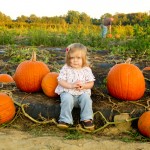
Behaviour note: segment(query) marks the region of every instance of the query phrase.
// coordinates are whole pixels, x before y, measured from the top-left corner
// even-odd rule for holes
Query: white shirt
[[[90,67],[84,67],[80,69],[75,69],[67,65],[64,65],[60,71],[59,75],[57,79],[58,79],[58,81],[64,80],[69,83],[75,83],[77,81],[81,81],[83,84],[88,82],[95,81],[95,78]],[[73,95],[80,95],[84,93],[89,93],[87,94],[91,95],[91,89],[85,89],[78,91],[80,90],[74,89],[67,89],[59,85],[58,85],[55,90],[55,92],[59,95],[63,92],[67,92]]]

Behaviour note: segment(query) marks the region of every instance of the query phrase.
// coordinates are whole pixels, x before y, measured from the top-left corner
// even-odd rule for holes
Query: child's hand
[[[79,86],[77,82],[70,84],[70,88],[73,89],[77,89]]]
[[[76,82],[72,84],[72,88],[74,89],[75,88],[76,89],[80,87],[80,85],[79,81],[76,81]]]
[[[71,88],[74,89],[74,88],[78,90],[80,90],[84,89],[84,85],[81,81],[77,81],[71,85]]]
[[[79,81],[77,81],[76,84],[77,85],[76,88],[77,90],[81,90],[84,89],[84,85],[83,82]]]

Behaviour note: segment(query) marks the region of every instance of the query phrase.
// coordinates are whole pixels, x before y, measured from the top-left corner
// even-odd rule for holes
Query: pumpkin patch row
[[[0,82],[13,82],[15,81],[17,88],[25,92],[37,92],[41,90],[43,90],[44,94],[50,97],[55,97],[59,96],[55,93],[55,89],[58,84],[57,79],[57,78],[59,74],[55,72],[50,72],[50,70],[46,64],[40,61],[36,61],[36,53],[33,51],[31,60],[27,60],[19,64],[17,68],[13,77],[13,78],[10,76],[6,74],[0,75]],[[146,88],[145,85],[145,80],[142,71],[136,66],[130,63],[131,61],[130,59],[125,62],[126,63],[117,64],[112,67],[108,73],[107,78],[107,89],[110,95],[118,99],[128,101],[135,101],[141,98],[144,94]],[[0,124],[10,121],[13,118],[15,114],[15,107],[11,98],[7,95],[3,93],[0,93]],[[150,137],[150,124],[146,123],[144,124],[146,118],[150,119],[147,115],[150,115],[149,111],[146,115],[142,115],[139,119],[138,126],[139,131],[144,135]],[[9,110],[9,111],[5,109],[6,106]]]
[[[41,90],[48,96],[50,97],[54,97],[58,96],[54,91],[58,83],[57,78],[59,74],[55,72],[50,72],[50,70],[47,65],[43,62],[39,61],[36,60],[36,53],[33,51],[31,60],[27,60],[20,63],[16,69],[14,76],[13,74],[13,78],[9,75],[5,74],[1,74],[0,77],[0,82],[13,82],[15,81],[17,88],[25,92],[37,92]],[[133,101],[140,99],[144,94],[146,88],[145,85],[145,81],[144,76],[142,72],[138,67],[133,64],[130,64],[131,60],[130,59],[123,63],[117,64],[112,67],[108,73],[107,78],[107,89],[110,95],[120,100]]]

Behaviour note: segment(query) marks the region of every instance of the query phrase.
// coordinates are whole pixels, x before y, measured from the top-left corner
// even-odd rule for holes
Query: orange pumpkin
[[[0,82],[6,82],[4,83],[14,82],[14,79],[12,78],[13,77],[7,74],[0,74]]]
[[[132,101],[140,99],[144,94],[146,88],[145,87],[145,80],[141,70],[136,66],[132,64],[126,62],[126,63],[117,64],[112,67],[109,72],[107,76],[107,87],[109,94],[116,98],[129,101]]]
[[[138,123],[138,129],[141,134],[147,137],[150,137],[150,120],[149,122],[150,118],[150,111],[148,111],[144,112],[139,118]]]
[[[55,88],[57,87],[58,83],[57,78],[59,74],[55,72],[51,72],[47,74],[43,77],[41,85],[42,87],[42,89],[45,94],[46,95],[50,97],[57,97],[58,96],[55,92]]]
[[[112,38],[113,37],[112,34],[107,34],[107,38]]]
[[[19,64],[16,70],[14,77],[15,83],[16,81],[16,86],[21,90],[25,92],[36,92],[41,90],[41,83],[43,78],[46,74],[50,72],[50,70],[46,64],[40,61],[36,61],[36,54],[37,53],[33,52],[31,60],[27,60]]]
[[[15,107],[13,100],[8,95],[4,93],[0,93],[0,124],[1,124],[11,121],[15,115],[16,110]]]

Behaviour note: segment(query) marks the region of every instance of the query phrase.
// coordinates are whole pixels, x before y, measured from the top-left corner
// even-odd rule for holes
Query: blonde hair
[[[89,66],[89,64],[87,54],[87,49],[83,44],[77,43],[72,43],[74,44],[70,44],[66,49],[66,55],[65,60],[67,65],[70,66],[70,54],[75,53],[73,52],[77,51],[81,52],[82,56],[82,63],[83,61],[82,67]]]

